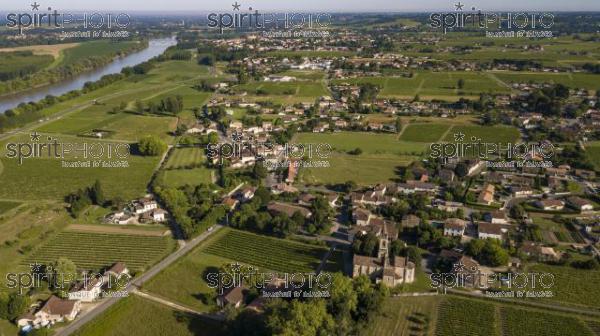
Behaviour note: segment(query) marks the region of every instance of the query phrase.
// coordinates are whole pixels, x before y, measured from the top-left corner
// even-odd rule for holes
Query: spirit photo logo
[[[31,6],[30,13],[8,13],[6,17],[7,27],[13,29],[17,28],[21,35],[24,29],[35,28],[41,28],[43,27],[52,29],[57,28],[64,28],[69,25],[75,28],[108,29],[114,28],[125,29],[129,26],[131,19],[129,15],[124,13],[115,14],[94,12],[77,14],[71,13],[61,13],[49,7],[45,10],[40,8],[41,4],[34,2]]]
[[[233,5],[233,13],[211,13],[207,16],[209,28],[218,28],[221,35],[226,28],[247,28],[257,30],[280,29],[316,29],[328,27],[331,23],[331,15],[327,13],[261,13],[257,10],[249,6],[246,13],[241,12],[242,5],[236,1]]]
[[[554,14],[545,12],[541,13],[517,12],[483,12],[474,6],[470,7],[470,11],[465,10],[465,4],[458,2],[454,4],[454,12],[434,13],[430,13],[430,26],[435,29],[441,28],[445,34],[449,30],[454,30],[463,28],[486,29],[505,29],[509,30],[538,29],[550,29],[554,24]]]
[[[18,159],[20,165],[25,159],[36,158],[45,158],[64,159],[68,158],[99,159],[125,159],[129,157],[130,151],[130,145],[126,143],[67,143],[59,142],[57,138],[53,138],[49,136],[43,141],[42,137],[39,133],[35,132],[30,135],[30,142],[26,143],[14,143],[10,142],[6,144],[6,157],[10,159]]]
[[[328,273],[276,273],[272,272],[266,273],[261,272],[252,266],[246,266],[236,262],[225,266],[221,271],[207,274],[206,279],[209,288],[217,289],[220,295],[230,289],[238,287],[253,287],[264,292],[261,295],[271,297],[329,297],[329,291],[332,281],[332,276]]]

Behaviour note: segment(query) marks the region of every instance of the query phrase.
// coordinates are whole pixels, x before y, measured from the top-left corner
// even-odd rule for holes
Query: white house
[[[152,213],[152,219],[156,222],[164,222],[166,218],[165,215],[166,215],[166,211],[162,209],[155,209]]]
[[[102,278],[93,278],[91,279],[86,279],[83,281],[78,283],[69,291],[68,296],[68,300],[79,300],[83,302],[91,302],[95,300],[100,297],[102,287],[104,283]]]
[[[81,301],[77,300],[65,300],[55,296],[51,296],[38,311],[33,314],[32,313],[28,313],[18,319],[17,324],[22,330],[33,327],[36,328],[44,327],[58,322],[71,321],[75,318],[80,311]]]
[[[502,238],[503,231],[501,226],[496,224],[484,223],[479,223],[478,226],[478,238],[481,239],[489,239],[487,238],[501,240]]]
[[[448,218],[444,223],[444,236],[461,236],[464,234],[466,226],[466,222],[463,220],[455,218]]]

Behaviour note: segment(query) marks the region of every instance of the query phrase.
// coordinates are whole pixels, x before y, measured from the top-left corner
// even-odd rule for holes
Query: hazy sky
[[[391,11],[449,11],[454,10],[454,4],[459,1],[431,0],[415,0],[411,1],[401,0],[247,0],[238,0],[242,10],[252,7],[261,11],[292,10],[315,11],[378,11],[382,12]],[[234,1],[228,0],[224,1],[214,0],[104,0],[86,1],[64,0],[37,0],[43,9],[49,6],[55,9],[70,10],[137,10],[160,11],[194,11],[198,12],[211,11],[231,11]],[[469,9],[474,6],[478,9],[485,10],[572,11],[600,11],[600,0],[466,0],[461,2]],[[18,9],[22,10],[28,7],[32,0],[18,1],[24,5],[16,7],[14,1],[1,1],[0,10]]]

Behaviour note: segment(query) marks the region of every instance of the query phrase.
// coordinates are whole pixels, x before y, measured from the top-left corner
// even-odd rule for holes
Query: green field
[[[0,201],[0,214],[2,214],[11,210],[21,205],[23,203],[18,202],[6,201]]]
[[[166,170],[161,172],[160,174],[162,181],[166,186],[171,187],[177,188],[183,186],[187,184],[192,185],[209,184],[213,182],[213,170],[202,167],[198,168],[188,169]]]
[[[455,298],[450,298],[439,305],[437,325],[435,335],[439,336],[480,335],[498,335],[497,330],[497,322],[495,319],[495,307],[492,303],[487,303],[471,300],[466,300]]]
[[[334,151],[346,152],[360,147],[364,154],[384,154],[405,155],[420,154],[425,152],[427,145],[420,143],[416,143],[408,141],[401,141],[397,140],[397,135],[393,134],[387,134],[360,132],[341,132],[337,133],[299,133],[294,139],[294,143],[307,144],[320,144],[322,143],[330,145]]]
[[[428,99],[456,100],[462,97],[475,97],[482,93],[494,92],[495,93],[510,93],[510,88],[484,73],[478,72],[417,72],[412,78],[396,76],[369,77],[346,79],[334,80],[333,84],[347,83],[352,84],[367,83],[371,83],[381,88],[380,95],[384,97],[411,98],[418,94],[421,98]],[[458,82],[461,78],[464,82],[464,88],[458,89]]]
[[[437,297],[403,297],[399,298],[388,298],[383,307],[381,315],[368,325],[363,335],[375,336],[412,335],[416,336],[423,335],[429,335],[434,328],[437,315],[437,309],[440,299]]]
[[[37,263],[46,264],[54,261],[61,257],[69,258],[81,269],[96,270],[109,266],[116,262],[124,262],[130,270],[136,271],[144,269],[157,262],[174,249],[174,242],[169,237],[138,236],[121,234],[89,233],[69,231],[63,231],[37,249],[22,262],[26,265]]]
[[[442,137],[449,129],[452,125],[444,124],[408,124],[402,132],[400,139],[405,141],[420,142],[430,143],[439,141]]]
[[[197,147],[191,148],[175,148],[170,154],[168,160],[165,165],[165,169],[177,169],[197,167],[197,166],[202,164],[205,160],[204,149]]]
[[[300,169],[301,179],[307,183],[341,183],[352,180],[361,185],[366,185],[387,182],[397,177],[398,168],[403,167],[418,159],[426,150],[427,144],[421,143],[397,140],[395,134],[381,134],[361,132],[342,132],[338,133],[299,133],[294,139],[294,143],[310,144],[320,144],[325,143],[330,145],[334,151],[328,158],[324,159],[313,158],[313,160],[321,160],[329,162],[329,167],[313,167]],[[351,155],[346,153],[359,147],[363,153],[359,155]]]
[[[92,321],[86,324],[73,334],[79,336],[123,336],[136,335],[159,336],[167,335],[178,336],[217,336],[223,334],[222,326],[215,322],[190,314],[174,310],[164,305],[130,294],[130,296],[123,299]]]
[[[247,264],[259,267],[262,269],[292,273],[307,272],[315,272],[327,250],[326,248],[309,245],[286,240],[259,235],[243,231],[233,230],[229,230],[218,239],[215,240],[204,249],[205,253]],[[341,270],[342,265],[338,264],[338,259],[333,256],[327,262],[324,270],[333,272]]]
[[[530,268],[532,272],[553,274],[554,278],[554,285],[551,289],[555,296],[544,300],[562,304],[598,308],[600,304],[594,295],[589,294],[600,291],[600,271],[596,270],[589,270],[577,269],[567,266],[555,266],[539,264]]]
[[[237,262],[252,265],[266,271],[310,272],[314,272],[327,250],[323,248],[291,241],[273,238],[227,228],[223,228],[214,234],[193,251],[160,273],[144,285],[144,289],[152,293],[204,312],[213,310],[215,306],[216,290],[208,286],[206,279],[208,273],[218,272],[218,268]],[[341,269],[340,253],[334,253],[329,259],[326,270],[336,271]]]
[[[597,90],[600,79],[600,75],[580,73],[534,73],[512,72],[508,73],[502,72],[492,74],[504,82],[511,84],[514,83],[544,83],[561,84],[573,88],[582,88],[592,90]]]
[[[75,63],[87,58],[100,57],[116,54],[137,44],[137,42],[131,41],[123,41],[117,42],[110,40],[99,40],[79,44],[79,45],[72,48],[65,49],[61,65],[67,65]]]
[[[515,143],[520,137],[518,129],[514,127],[506,126],[485,126],[472,125],[468,126],[455,126],[446,136],[444,140],[448,142],[457,142],[455,135],[464,134],[464,141],[457,141],[460,142],[482,142],[499,144],[497,143]]]
[[[323,83],[316,81],[301,81],[286,82],[264,82],[244,84],[234,87],[235,91],[240,92],[244,91],[251,95],[255,95],[257,100],[266,99],[270,96],[287,96],[299,98],[309,101],[314,102],[315,99],[321,96],[329,95],[329,92]]]
[[[586,146],[586,153],[591,162],[594,164],[596,170],[600,172],[600,143],[594,143],[596,144],[590,146]]]
[[[504,335],[519,336],[565,336],[569,335],[576,336],[593,336],[594,334],[585,326],[583,322],[577,318],[573,317],[543,312],[513,308],[514,307],[503,307],[501,310],[502,327]]]
[[[16,52],[4,52],[0,53],[1,57],[0,60],[0,81],[4,81],[22,77],[36,72],[43,69],[51,64],[54,59],[51,55],[37,55],[30,51],[18,51]]]
[[[156,157],[145,157],[130,155],[127,159],[129,167],[117,168],[63,168],[59,159],[31,159],[27,160],[20,165],[17,159],[1,158],[4,169],[0,175],[0,198],[31,200],[40,200],[44,199],[61,200],[69,194],[83,188],[91,186],[96,179],[101,180],[106,196],[110,199],[118,196],[127,200],[145,194],[147,186],[160,158]]]

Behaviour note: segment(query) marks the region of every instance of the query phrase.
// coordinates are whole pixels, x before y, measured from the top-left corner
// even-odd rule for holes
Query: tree
[[[215,62],[215,57],[212,55],[204,55],[198,59],[198,64],[203,65],[209,66],[213,66]]]
[[[162,154],[167,149],[167,145],[163,140],[156,136],[152,135],[149,135],[144,137],[140,140],[138,144],[138,148],[141,154],[145,156],[158,156]]]
[[[458,89],[462,90],[464,87],[465,83],[464,78],[463,80],[462,78],[458,80],[457,85]]]
[[[19,294],[15,292],[9,295],[7,305],[6,312],[7,310],[6,316],[8,320],[13,321],[23,314],[29,307],[30,303],[29,296]]]
[[[67,258],[62,257],[58,259],[51,265],[52,269],[52,281],[51,285],[56,289],[58,289],[61,293],[59,294],[65,295],[71,284],[75,282],[77,278],[77,271],[76,266],[71,260]]]
[[[253,168],[253,176],[256,180],[260,180],[266,177],[268,173],[268,172],[265,166],[260,162],[256,162]]]
[[[456,175],[460,177],[461,178],[463,178],[468,175],[468,168],[466,164],[467,163],[461,162],[457,164],[455,170]]]
[[[106,200],[100,180],[96,180],[95,184],[92,186],[90,194],[93,203],[97,205],[102,206],[105,204]]]
[[[327,311],[325,301],[320,299],[306,302],[302,302],[298,300],[293,300],[289,303],[282,301],[277,301],[275,306],[267,307],[266,313],[267,319],[267,324],[271,330],[271,334],[278,335],[319,336],[331,335],[335,333],[335,324],[333,318]]]

